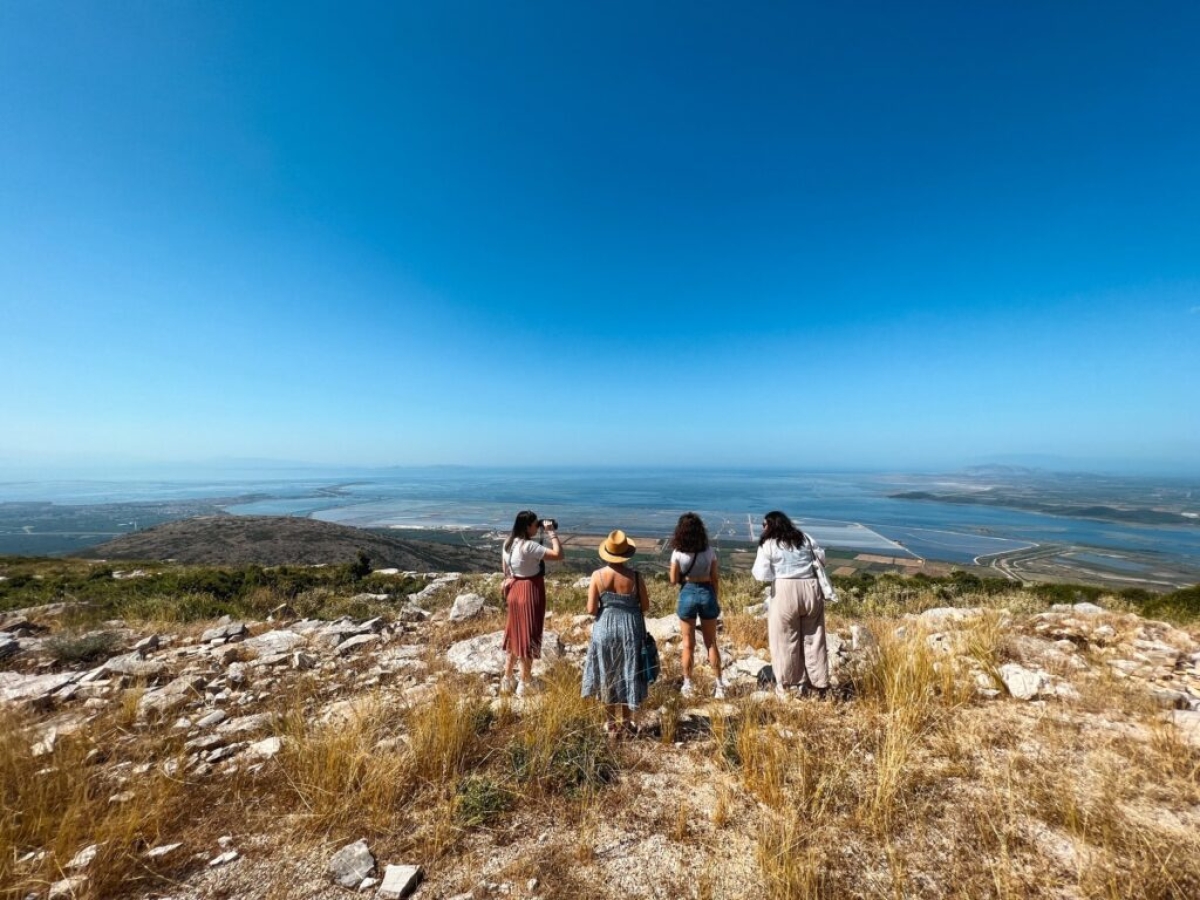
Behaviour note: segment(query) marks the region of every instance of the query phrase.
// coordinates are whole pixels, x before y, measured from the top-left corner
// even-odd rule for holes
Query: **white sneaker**
[[[518,679],[516,685],[514,696],[518,698],[523,698],[526,694],[528,689],[527,684],[524,680]]]
[[[725,699],[725,689],[726,685],[721,681],[719,680],[715,682],[714,691],[714,699],[721,700]]]
[[[781,702],[787,702],[792,695],[782,684],[777,683],[775,687],[775,694],[777,699]]]
[[[695,692],[694,686],[689,679],[684,679],[680,694],[685,698],[690,698],[694,696]]]
[[[515,686],[515,682],[513,678],[509,676],[503,676],[500,682],[499,690],[501,694],[509,694],[513,693]]]

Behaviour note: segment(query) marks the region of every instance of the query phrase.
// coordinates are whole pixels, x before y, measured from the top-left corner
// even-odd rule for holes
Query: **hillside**
[[[981,592],[978,582],[887,577],[852,585],[828,619],[835,700],[779,699],[756,684],[768,655],[759,584],[741,573],[723,580],[720,644],[730,687],[725,701],[712,700],[712,673],[700,664],[695,698],[682,697],[676,593],[661,577],[651,578],[649,631],[659,640],[664,668],[631,735],[609,740],[600,704],[580,697],[580,668],[591,626],[576,577],[552,568],[544,650],[533,695],[522,700],[500,692],[503,621],[498,576],[371,577],[342,584],[334,567],[303,573],[325,581],[298,592],[279,570],[243,598],[221,601],[233,618],[214,619],[184,591],[170,620],[141,599],[151,575],[117,580],[98,565],[88,596],[0,616],[0,900],[283,899],[560,900],[644,897],[738,900],[905,897],[1052,900],[1200,897],[1200,629],[1182,607],[1175,625],[1138,615],[1119,596],[1056,605],[1016,586]],[[0,595],[54,583],[67,560],[0,561]],[[220,587],[213,571],[175,572]]]
[[[199,565],[332,565],[353,561],[360,550],[366,554],[374,567],[391,567],[415,571],[475,571],[496,569],[497,553],[491,545],[480,547],[403,539],[372,531],[297,517],[248,517],[220,515],[192,518],[158,525],[90,548],[79,555],[94,559],[167,560]]]

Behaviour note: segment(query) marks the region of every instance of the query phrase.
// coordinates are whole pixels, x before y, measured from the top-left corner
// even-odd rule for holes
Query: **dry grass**
[[[1088,673],[1070,675],[1081,697],[1069,703],[1024,704],[976,697],[976,672],[998,683],[999,665],[1013,656],[1012,627],[997,611],[953,628],[954,654],[929,641],[928,628],[890,614],[947,604],[932,592],[884,585],[862,605],[889,615],[864,620],[877,645],[841,678],[851,683],[849,703],[734,698],[730,715],[714,714],[710,731],[680,727],[686,710],[678,694],[678,654],[668,652],[647,706],[659,710],[660,738],[612,746],[604,736],[602,706],[579,696],[579,671],[567,661],[549,667],[540,694],[526,702],[493,701],[487,681],[455,675],[431,657],[431,693],[411,708],[386,688],[338,693],[315,678],[290,684],[278,720],[284,751],[262,770],[192,783],[165,775],[161,763],[178,757],[181,739],[165,725],[138,727],[135,712],[142,690],[130,687],[104,716],[57,742],[51,755],[32,756],[36,713],[10,713],[0,740],[0,895],[14,900],[63,876],[64,863],[87,843],[106,842],[88,872],[91,897],[129,896],[162,886],[162,877],[186,877],[188,862],[151,872],[144,848],[180,838],[194,845],[222,832],[270,834],[326,858],[332,845],[366,836],[379,857],[420,861],[432,875],[454,869],[435,890],[450,894],[478,883],[478,869],[510,843],[520,848],[487,877],[513,883],[513,897],[530,896],[524,884],[536,876],[541,898],[616,894],[613,830],[636,836],[623,854],[661,848],[640,860],[645,886],[669,884],[673,895],[703,898],[1186,898],[1200,894],[1200,753],[1162,720],[1146,693],[1090,657]],[[766,642],[763,622],[739,611],[760,598],[755,583],[729,578],[722,646],[762,648]],[[432,646],[499,628],[500,616],[431,628]],[[322,712],[333,698],[354,700],[349,715],[323,722]],[[658,581],[651,587],[658,609],[673,609],[675,590]],[[583,591],[560,586],[563,611],[574,614]],[[961,597],[962,604],[1000,608],[1001,597]],[[15,860],[38,848],[48,851],[43,861],[18,867]],[[727,871],[753,860],[753,874],[732,882]],[[109,804],[110,795],[133,790],[133,802]],[[1012,592],[1018,610],[1028,598]]]
[[[65,876],[65,866],[80,849],[93,843],[102,845],[93,863],[88,867],[89,891],[98,896],[109,894],[123,884],[154,882],[156,873],[144,857],[144,851],[179,825],[186,814],[188,798],[184,785],[157,765],[120,783],[93,761],[92,750],[107,755],[122,741],[123,729],[117,721],[104,719],[70,734],[59,736],[50,752],[35,756],[31,716],[6,710],[5,728],[0,735],[0,897],[21,897]],[[26,854],[45,850],[46,856],[40,860],[18,863]],[[117,803],[109,799],[124,791],[134,796]]]

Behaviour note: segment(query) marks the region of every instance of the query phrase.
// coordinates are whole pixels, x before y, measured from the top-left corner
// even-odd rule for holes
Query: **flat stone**
[[[262,759],[270,759],[277,755],[281,750],[283,746],[283,739],[277,736],[273,736],[250,744],[246,749],[246,754],[255,758]]]
[[[145,693],[138,702],[137,708],[139,715],[155,714],[162,715],[173,711],[200,697],[206,683],[204,678],[192,675],[181,675],[162,688]]]
[[[226,642],[235,642],[244,639],[248,634],[248,629],[244,622],[235,622],[233,623],[225,624],[206,630],[201,637],[201,643]]]
[[[162,661],[146,659],[141,652],[135,651],[130,653],[111,658],[103,665],[106,671],[135,678],[148,679],[159,679],[166,673],[166,666]]]
[[[1052,683],[1050,677],[1044,672],[1029,669],[1014,663],[1007,663],[999,667],[1000,675],[1011,696],[1021,700],[1032,700],[1040,693],[1050,689]]]
[[[141,639],[134,645],[133,650],[143,655],[159,648],[160,639],[158,635],[152,634]]]
[[[458,642],[450,647],[445,657],[448,664],[465,674],[501,675],[504,669],[506,654],[502,647],[504,631],[497,631],[471,639]],[[546,631],[543,635],[542,658],[534,663],[535,667],[562,657],[564,651],[562,641],[556,632]]]
[[[376,862],[364,838],[342,848],[331,858],[327,867],[327,872],[335,883],[347,888],[357,888],[368,875],[374,870]]]
[[[195,723],[195,727],[200,728],[208,728],[219,724],[228,718],[228,714],[223,710],[217,710],[213,711],[202,717]]]
[[[37,701],[48,697],[66,685],[71,684],[79,677],[79,673],[57,673],[42,675],[27,675],[14,672],[0,672],[0,700],[11,702],[26,700]]]
[[[20,642],[14,637],[8,634],[0,635],[0,659],[13,655],[20,651],[21,647]]]
[[[377,644],[381,642],[380,636],[376,634],[361,634],[350,638],[338,645],[336,651],[339,656],[347,656],[367,646]]]
[[[307,644],[307,638],[291,630],[280,629],[267,632],[261,635],[249,638],[242,642],[242,646],[261,656],[272,655],[291,652]]]
[[[646,630],[657,642],[662,643],[677,638],[681,635],[679,618],[672,614],[657,618],[649,618],[645,619]]]
[[[769,665],[769,662],[755,657],[748,657],[736,661],[731,668],[735,671],[743,673],[749,676],[756,678],[761,670]]]
[[[385,871],[383,881],[378,890],[377,895],[378,900],[402,900],[414,891],[422,878],[423,872],[420,866],[408,865],[388,865]]]
[[[228,720],[217,727],[217,733],[226,736],[233,736],[249,734],[257,731],[261,731],[269,727],[271,723],[271,716],[266,713],[258,713]]]
[[[239,858],[240,853],[236,850],[230,850],[221,854],[209,861],[208,866],[211,868],[222,866],[232,862]]]
[[[1101,607],[1095,604],[1087,602],[1081,602],[1073,605],[1072,610],[1074,613],[1086,615],[1097,615],[1102,614],[1106,611]]]
[[[484,597],[475,593],[465,593],[457,596],[449,613],[449,620],[454,621],[460,621],[475,617],[483,613],[486,601]]]

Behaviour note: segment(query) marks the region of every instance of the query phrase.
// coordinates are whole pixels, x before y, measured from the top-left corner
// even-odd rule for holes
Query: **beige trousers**
[[[829,686],[825,625],[824,602],[817,579],[795,579],[779,579],[774,582],[774,596],[770,603],[768,622],[769,643],[775,677],[778,683],[785,686],[808,685],[821,690]]]

